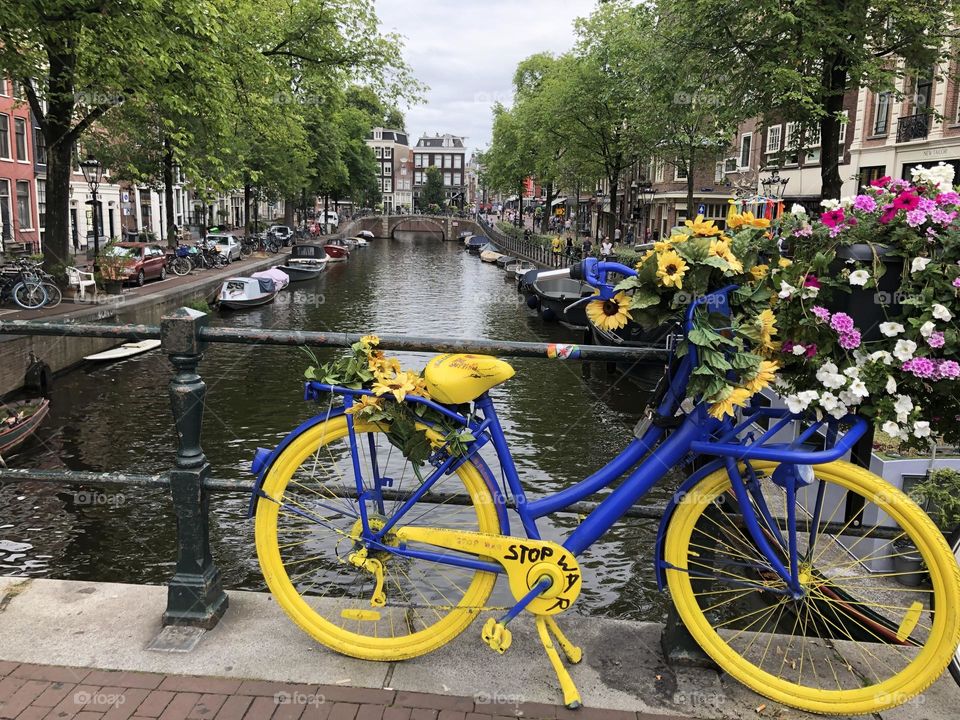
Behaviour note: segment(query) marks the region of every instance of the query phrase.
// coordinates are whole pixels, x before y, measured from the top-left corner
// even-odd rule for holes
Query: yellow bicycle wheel
[[[355,424],[359,462],[365,490],[371,490],[376,476],[387,486],[389,501],[379,503],[369,495],[359,500],[345,417],[340,417],[314,426],[295,439],[276,459],[265,479],[256,514],[255,534],[258,556],[265,580],[278,603],[295,623],[319,642],[343,654],[370,660],[397,660],[425,654],[452,640],[484,609],[497,574],[398,555],[382,547],[365,548],[359,537],[361,502],[372,526],[382,527],[434,468],[416,468],[389,442],[383,429],[359,422]],[[444,502],[417,503],[398,521],[397,528],[409,525],[452,528],[498,534],[501,530],[491,493],[475,465],[467,461],[453,474],[442,476],[430,491],[443,494]],[[362,562],[365,558],[380,568],[380,577]],[[435,547],[409,548],[454,554]],[[386,546],[393,542],[393,533],[387,533]]]
[[[783,704],[818,713],[849,714],[877,712],[904,702],[932,684],[947,666],[960,640],[960,572],[948,545],[933,523],[905,494],[863,469],[841,461],[814,467],[813,481],[798,490],[792,504],[796,519],[797,566],[804,593],[794,599],[742,524],[727,472],[721,470],[704,478],[678,505],[666,531],[665,554],[667,579],[675,607],[692,636],[723,670],[758,693]],[[776,463],[753,463],[759,479],[750,501],[757,512],[767,511],[763,533],[789,570],[788,501],[786,491],[769,478]],[[914,548],[924,565],[907,566]]]

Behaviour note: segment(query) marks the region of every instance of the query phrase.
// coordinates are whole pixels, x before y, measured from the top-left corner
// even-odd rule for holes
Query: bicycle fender
[[[662,592],[666,587],[666,583],[664,559],[664,541],[667,528],[677,505],[690,490],[705,477],[719,469],[724,469],[723,457],[712,461],[689,476],[677,489],[668,502],[658,528],[654,551],[655,570],[658,589]]]
[[[274,449],[258,448],[251,463],[250,471],[256,478],[252,487],[248,509],[247,518],[253,518],[262,494],[261,489],[267,475],[277,457],[299,436],[317,425],[345,414],[345,408],[340,406],[306,420],[286,435]],[[503,534],[509,534],[509,519],[507,514],[504,494],[497,485],[494,475],[484,459],[477,453],[470,458],[484,481],[493,500]]]

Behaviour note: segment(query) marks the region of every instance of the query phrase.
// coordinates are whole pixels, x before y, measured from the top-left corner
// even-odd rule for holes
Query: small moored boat
[[[479,255],[482,262],[494,264],[504,255],[498,251],[496,247],[491,244],[489,244],[481,248]]]
[[[289,277],[291,282],[313,279],[320,275],[326,267],[328,261],[328,257],[323,246],[305,244],[294,246],[286,264],[277,268]]]
[[[374,239],[374,235],[371,231],[367,230],[362,230],[356,233],[356,237],[365,239],[369,240]]]
[[[343,262],[348,260],[350,255],[350,251],[349,247],[345,241],[340,239],[334,239],[324,245],[324,249],[329,259],[329,262]]]
[[[511,256],[505,255],[501,255],[501,257],[496,260],[496,263],[499,268],[504,269],[510,264],[516,262],[517,258]]]
[[[43,421],[49,410],[49,401],[45,398],[38,399],[0,403],[0,456],[16,447],[33,434]]]
[[[483,247],[489,244],[489,239],[483,236],[470,236],[465,242],[465,247],[471,254],[478,255]]]
[[[510,276],[518,279],[523,277],[528,272],[536,269],[535,265],[529,261],[519,260],[513,265],[508,265],[506,269],[507,274]]]
[[[567,275],[552,276],[550,271],[540,272],[532,284],[532,291],[539,298],[541,315],[546,321],[559,321],[563,324],[577,328],[585,328],[589,326],[585,309],[586,303],[579,303],[574,307],[570,307],[575,303],[596,293],[594,288],[579,280],[575,280]]]
[[[221,309],[240,309],[259,306],[272,302],[280,290],[289,285],[289,276],[275,268],[270,270],[255,273],[249,277],[236,277],[228,279],[222,286],[218,300]]]
[[[160,347],[161,341],[157,339],[147,339],[142,341],[126,343],[111,349],[84,357],[84,360],[98,362],[114,361],[131,357],[141,354]]]

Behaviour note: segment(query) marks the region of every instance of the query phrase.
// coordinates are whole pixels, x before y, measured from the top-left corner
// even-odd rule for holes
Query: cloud
[[[470,149],[482,149],[490,143],[493,102],[500,102],[509,105],[512,97],[512,79],[517,63],[534,53],[548,51],[559,54],[571,48],[574,42],[573,25],[575,19],[589,14],[595,5],[594,0],[527,0],[519,4],[513,0],[414,0],[374,0],[382,31],[396,31],[407,39],[404,55],[418,79],[429,86],[425,104],[406,109],[407,128],[413,141],[422,134],[449,133],[466,136]]]

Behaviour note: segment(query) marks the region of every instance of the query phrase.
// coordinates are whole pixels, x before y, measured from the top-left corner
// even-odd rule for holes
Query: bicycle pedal
[[[484,625],[481,634],[483,640],[488,646],[499,654],[504,654],[509,648],[512,643],[512,633],[503,623],[497,622],[495,618],[489,618]]]

